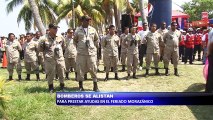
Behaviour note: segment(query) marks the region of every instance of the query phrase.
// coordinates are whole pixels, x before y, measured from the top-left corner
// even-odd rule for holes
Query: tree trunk
[[[46,33],[46,31],[43,23],[42,22],[39,12],[38,7],[35,1],[36,0],[28,0],[29,4],[33,14],[35,23],[37,28],[38,28],[38,29],[42,34],[43,35],[47,34]]]
[[[116,5],[114,5],[114,15],[115,21],[115,25],[117,29],[118,30],[119,30],[121,25],[120,24],[120,9],[119,11]]]
[[[142,19],[143,24],[144,22],[147,23],[146,14],[145,16],[144,7],[144,0],[139,0],[139,5]]]

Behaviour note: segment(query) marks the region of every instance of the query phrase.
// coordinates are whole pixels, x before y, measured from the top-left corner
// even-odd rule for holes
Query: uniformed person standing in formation
[[[66,71],[66,79],[69,80],[70,80],[69,75],[70,69],[71,67],[74,68],[75,72],[75,78],[77,78],[76,67],[76,58],[77,54],[76,45],[74,44],[73,37],[73,31],[72,29],[68,29],[67,31],[67,35],[65,39],[64,49],[65,51],[64,55],[65,59]]]
[[[102,42],[102,46],[104,47],[105,51],[105,59],[107,60],[106,63],[106,76],[104,80],[107,81],[109,78],[109,72],[111,67],[113,67],[115,74],[115,79],[118,80],[119,80],[118,73],[117,74],[118,70],[118,60],[119,62],[118,55],[118,48],[120,39],[119,38],[115,33],[115,27],[114,25],[110,25],[109,28],[109,34],[104,38]]]
[[[25,67],[27,74],[26,80],[30,80],[31,69],[32,70],[36,73],[37,82],[39,79],[40,81],[39,73],[39,69],[37,55],[38,47],[38,43],[32,40],[33,36],[32,37],[32,33],[27,33],[26,36],[26,40],[24,44],[23,45],[24,55],[24,59]]]
[[[22,52],[22,48],[18,40],[15,40],[15,35],[13,33],[9,33],[8,36],[8,41],[6,43],[5,47],[7,59],[8,66],[7,64],[7,69],[9,73],[9,79],[7,80],[13,80],[13,70],[15,66],[16,68],[16,69],[18,76],[18,80],[22,80],[21,75],[22,70],[20,56],[19,54],[21,50]]]
[[[93,91],[99,91],[97,83],[97,66],[96,62],[97,58],[97,54],[98,40],[99,39],[97,31],[92,27],[89,25],[91,20],[91,18],[87,16],[82,16],[81,21],[82,19],[82,26],[78,27],[75,32],[74,39],[77,49],[77,58],[76,65],[77,75],[77,79],[79,82],[79,89],[80,91],[84,91],[83,84],[84,76],[88,70],[93,80],[93,86],[94,84]]]
[[[168,76],[169,74],[168,68],[169,64],[169,62],[171,59],[172,58],[174,69],[174,75],[179,76],[177,67],[179,59],[178,46],[180,45],[178,45],[181,40],[181,34],[179,30],[178,32],[177,28],[176,30],[177,24],[176,22],[172,22],[171,24],[171,28],[165,35],[163,39],[164,41],[165,46],[164,53],[164,58],[163,56],[165,67],[165,75]]]
[[[152,25],[151,23],[151,31],[145,36],[144,41],[145,42],[147,47],[146,54],[146,72],[145,76],[149,75],[149,71],[151,62],[152,60],[152,56],[154,59],[155,71],[155,75],[159,75],[158,66],[158,65],[160,58],[159,51],[160,53],[160,48],[159,48],[163,43],[162,39],[162,35],[157,32],[156,31],[157,26],[154,22]]]
[[[59,77],[60,87],[60,88],[63,92],[64,88],[64,81],[65,65],[63,53],[63,48],[62,50],[64,39],[61,35],[57,36],[56,35],[58,28],[58,26],[54,24],[49,24],[49,33],[41,37],[39,41],[39,50],[41,53],[42,51],[44,55],[45,65],[45,69],[47,77],[49,88],[50,93],[52,93],[54,89],[53,84],[53,80],[56,73],[55,74],[56,70]]]
[[[103,59],[104,71],[106,71],[106,65],[107,59],[106,60],[106,55],[105,51],[106,53],[104,46],[102,50],[103,54]],[[106,28],[106,31],[104,32],[106,32],[104,36],[103,35],[102,40],[103,42],[103,39],[107,36],[109,32],[109,28]],[[100,43],[102,44],[104,42]]]
[[[41,64],[42,70],[42,72],[45,73],[44,66],[44,57],[43,52],[39,52],[37,53],[38,63],[39,67]],[[41,34],[39,31],[37,31],[34,38],[33,37],[33,41],[35,41],[39,43],[39,41]]]
[[[129,33],[129,28],[127,27],[124,28],[124,32],[125,33],[121,34],[120,38],[121,50],[121,57],[122,71],[125,71],[126,62],[127,54],[127,47],[124,40],[125,40],[125,39]]]
[[[193,60],[195,60],[196,53],[198,52],[198,61],[201,61],[201,57],[202,45],[202,36],[200,28],[198,29],[197,30],[195,35],[194,44],[195,45],[194,48]]]
[[[162,21],[161,28],[160,28],[156,31],[161,35],[162,39],[164,36],[168,31],[166,28],[166,24],[167,23],[163,22]],[[160,44],[160,61],[164,60],[163,59],[164,47],[165,47],[164,44]]]
[[[127,54],[127,73],[128,75],[126,79],[128,80],[130,79],[130,75],[132,71],[133,73],[133,78],[136,79],[137,79],[136,75],[139,58],[138,55],[138,45],[139,45],[141,40],[139,35],[136,32],[137,28],[136,27],[132,27],[131,29],[131,33],[129,34],[128,35],[125,39],[125,42],[128,49]]]
[[[194,29],[190,28],[188,30],[189,33],[186,35],[185,48],[185,65],[187,62],[189,58],[189,63],[192,64],[193,64],[193,55],[194,51],[193,53],[194,49],[194,35],[192,34],[193,30]]]
[[[182,31],[181,37],[181,41],[179,43],[179,60],[181,57],[183,63],[185,60],[185,43],[186,35],[186,31]]]
[[[147,23],[143,23],[143,30],[139,31],[138,34],[140,36],[141,40],[141,42],[139,46],[139,70],[142,70],[143,66],[143,58],[145,57],[146,53],[146,47],[147,47],[145,43],[144,45],[144,41],[143,41],[145,36],[146,36],[149,31]]]

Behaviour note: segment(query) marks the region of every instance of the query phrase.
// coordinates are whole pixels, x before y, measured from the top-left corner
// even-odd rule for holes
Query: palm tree
[[[145,16],[144,7],[144,0],[139,0],[139,5],[141,13],[142,21],[145,21],[143,22],[147,23],[146,14]]]
[[[76,0],[74,4],[74,10],[73,9],[72,6],[73,5],[72,0],[59,0],[59,3],[56,12],[59,15],[57,19],[57,22],[59,22],[63,19],[66,19],[68,24],[72,25],[72,22],[74,22],[72,18],[73,18],[73,11],[76,13],[75,14],[75,15],[77,19],[75,19],[76,24],[79,25],[79,23],[81,16],[86,15],[90,15],[88,16],[92,17],[94,23],[100,25],[98,24],[102,24],[104,20],[104,14],[105,14],[100,5],[101,3],[101,1],[99,0]]]
[[[8,14],[13,11],[15,7],[22,5],[22,7],[19,13],[17,18],[17,22],[18,24],[23,20],[25,25],[25,29],[26,31],[30,31],[31,28],[34,27],[34,29],[38,28],[38,27],[34,18],[33,13],[31,9],[32,7],[30,5],[28,0],[12,0],[7,4],[7,8],[6,10]],[[54,11],[56,10],[57,4],[53,2],[50,0],[35,0],[37,7],[38,5],[39,10],[39,14],[41,18],[41,20],[44,26],[47,26],[49,23],[56,22],[56,19],[57,15]],[[41,31],[40,28],[39,30]]]
[[[45,28],[43,23],[42,22],[39,12],[38,7],[35,1],[33,0],[28,0],[31,10],[33,14],[35,23],[40,32],[44,35],[45,33]]]

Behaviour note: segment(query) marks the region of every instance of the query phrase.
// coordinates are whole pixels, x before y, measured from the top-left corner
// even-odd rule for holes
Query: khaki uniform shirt
[[[102,44],[105,49],[105,54],[109,56],[118,56],[118,52],[119,40],[120,40],[118,36],[114,34],[112,37],[109,33],[108,35],[105,35],[107,36],[103,39]]]
[[[171,30],[169,30],[164,36],[163,41],[164,39],[165,47],[169,49],[174,49],[172,50],[177,51],[178,49],[179,43],[181,40],[181,35],[180,31],[176,30],[174,32]]]
[[[64,57],[67,58],[75,58],[77,54],[76,45],[74,43],[73,38],[69,38],[67,37],[65,38],[64,51],[65,49]]]
[[[127,36],[124,32],[123,35],[122,33],[120,37],[121,41],[120,43],[121,45],[121,52],[127,52],[127,47],[125,43],[125,39],[128,35],[127,33]]]
[[[51,59],[50,60],[54,59],[57,60],[64,60],[63,53],[63,48],[62,50],[64,43],[64,37],[60,35],[56,36],[56,38],[51,38],[48,34],[46,35],[45,35],[40,38],[38,48],[40,52],[43,52],[45,59],[47,60]]]
[[[37,55],[38,47],[38,43],[32,40],[29,42],[25,41],[24,45],[23,43],[24,56],[24,60],[27,62],[33,62],[37,61]]]
[[[145,37],[144,39],[145,43],[146,41],[147,47],[146,53],[159,53],[159,47],[160,43],[164,42],[163,41],[161,35],[157,32],[151,33],[153,32],[149,32]]]
[[[93,55],[93,56],[97,55],[97,48],[99,43],[98,42],[99,37],[97,32],[94,27],[88,26],[87,30],[86,30],[81,26],[77,28],[74,35],[74,41],[76,45],[77,49],[77,54],[82,55]]]
[[[9,62],[9,63],[18,62],[19,58],[19,51],[23,50],[22,49],[22,48],[19,42],[17,41],[19,40],[14,40],[13,42],[8,40],[6,43],[5,47],[7,59]]]
[[[127,46],[128,50],[128,54],[138,54],[138,46],[140,43],[141,39],[139,35],[138,34],[132,35],[131,33],[129,34],[128,35],[125,40],[125,42]]]

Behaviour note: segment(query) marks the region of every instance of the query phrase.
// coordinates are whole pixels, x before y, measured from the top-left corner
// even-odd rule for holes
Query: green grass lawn
[[[55,94],[49,94],[48,91],[47,81],[42,79],[42,81],[35,81],[35,75],[31,75],[31,81],[26,81],[24,80],[20,82],[16,80],[13,81],[5,87],[6,91],[11,93],[12,100],[7,103],[6,113],[9,119],[10,120],[77,120],[75,119],[82,120],[132,120],[199,120],[213,120],[213,106],[137,106],[128,107],[118,106],[114,107],[104,106],[57,106],[55,99]],[[150,76],[146,78],[143,76],[146,70],[140,71],[139,70],[137,74],[140,79],[132,79],[128,81],[124,80],[127,74],[126,72],[119,72],[120,81],[112,79],[106,82],[103,81],[105,74],[104,72],[98,73],[99,81],[98,85],[101,91],[132,92],[199,92],[203,92],[205,88],[205,81],[202,74],[203,66],[200,62],[195,62],[195,65],[185,65],[183,64],[179,65],[179,70],[180,78],[173,75],[174,70],[172,65],[170,65],[170,76]],[[65,81],[66,91],[76,91],[78,88],[78,82],[73,80],[74,75],[72,72],[71,76],[72,80]],[[90,79],[84,82],[84,88],[89,91],[91,91],[93,87],[92,81]],[[4,79],[8,79],[8,74],[6,69],[0,69],[0,77]],[[59,89],[59,82],[54,80],[54,85],[58,91]],[[26,74],[25,70],[23,69],[22,77],[25,78]],[[114,73],[110,73],[110,78],[114,78]],[[164,73],[164,69],[160,69],[159,73]],[[154,68],[149,72],[154,75]],[[45,78],[45,74],[41,74],[41,78]],[[15,71],[14,78],[17,79],[17,75]],[[163,64],[160,62],[160,67],[162,68]],[[103,70],[102,64],[99,69]]]

